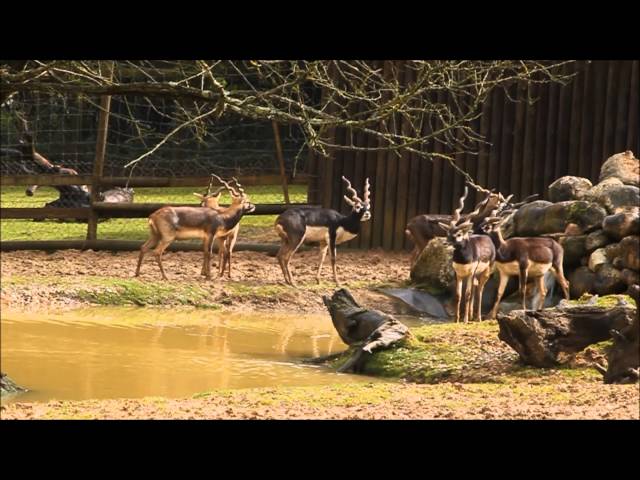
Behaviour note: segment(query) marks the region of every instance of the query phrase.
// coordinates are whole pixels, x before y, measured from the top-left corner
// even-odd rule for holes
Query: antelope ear
[[[205,197],[206,196],[198,193],[196,193],[194,192],[193,195],[201,199],[202,201]]]
[[[450,226],[450,225],[445,223],[439,222],[438,221],[438,225],[444,229],[445,231],[449,231],[451,227]]]

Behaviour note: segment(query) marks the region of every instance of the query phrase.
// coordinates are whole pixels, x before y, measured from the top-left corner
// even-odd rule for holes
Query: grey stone
[[[635,157],[632,151],[628,151],[616,154],[607,159],[602,165],[599,180],[600,181],[610,178],[617,178],[625,184],[640,187],[640,160]]]
[[[587,191],[593,186],[590,180],[581,177],[569,176],[564,176],[559,178],[548,187],[550,202],[557,202],[575,200],[580,200]]]

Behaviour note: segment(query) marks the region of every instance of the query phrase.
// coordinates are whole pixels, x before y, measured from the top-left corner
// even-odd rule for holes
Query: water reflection
[[[32,391],[18,397],[17,401],[43,401],[51,399],[77,399],[155,396],[178,397],[218,388],[247,388],[251,387],[315,385],[344,382],[373,381],[367,377],[337,374],[325,368],[300,364],[300,359],[334,353],[346,348],[335,331],[328,316],[317,315],[257,313],[245,314],[223,314],[215,311],[199,310],[180,311],[142,308],[91,308],[62,313],[28,313],[2,312],[1,323],[2,370],[10,375],[16,382]]]

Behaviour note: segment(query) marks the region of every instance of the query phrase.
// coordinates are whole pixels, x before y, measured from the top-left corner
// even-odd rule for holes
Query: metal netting
[[[172,99],[125,96],[112,96],[103,177],[204,177],[216,173],[222,177],[280,175],[272,122],[248,120],[228,112],[217,120],[207,120],[196,128],[185,128],[174,135],[150,155],[137,162],[133,168],[125,168],[126,165],[152,149],[180,124],[180,104]],[[54,173],[33,160],[25,143],[25,126],[32,138],[32,147],[52,164],[75,170],[80,175],[92,174],[96,151],[101,98],[89,96],[52,95],[22,91],[0,107],[0,174],[13,176]],[[86,187],[70,185],[38,187],[37,191],[31,186],[18,184],[14,186],[3,186],[0,192],[1,208],[82,207],[89,206],[90,196]],[[2,219],[2,240],[34,240],[85,239],[88,223],[74,220],[37,222],[32,220]],[[286,172],[304,172],[307,157],[303,137],[296,127],[280,125],[279,130]],[[148,231],[146,219],[112,219],[101,221],[98,227],[98,239],[144,240]],[[136,188],[133,203],[196,203],[192,193],[200,188],[193,187],[175,188]],[[245,187],[255,203],[283,203],[282,186]],[[306,202],[306,186],[291,186],[291,202]],[[254,217],[248,222],[261,231],[270,228],[273,219]]]

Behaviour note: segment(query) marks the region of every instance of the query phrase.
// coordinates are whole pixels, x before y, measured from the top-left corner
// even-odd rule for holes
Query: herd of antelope
[[[552,271],[563,291],[565,298],[569,298],[569,285],[563,274],[563,249],[554,239],[544,237],[503,239],[501,227],[508,217],[529,200],[514,204],[500,194],[484,190],[486,197],[470,214],[461,215],[468,192],[467,186],[453,215],[420,215],[409,222],[405,232],[414,244],[411,260],[412,267],[428,242],[435,237],[445,237],[454,248],[452,266],[456,276],[456,321],[481,320],[481,303],[484,286],[494,271],[499,273],[498,292],[489,317],[494,319],[510,276],[518,276],[523,309],[526,309],[526,291],[528,278],[535,278],[540,295],[538,309],[543,308],[546,292],[544,276],[548,271]],[[167,280],[162,263],[162,254],[175,239],[202,238],[204,255],[201,274],[210,280],[213,245],[217,246],[219,254],[219,278],[226,272],[231,279],[231,258],[239,231],[240,221],[244,214],[253,212],[255,207],[236,178],[227,181],[213,174],[206,195],[195,193],[201,201],[200,207],[163,207],[149,216],[150,237],[141,248],[135,275],[139,276],[142,262],[146,253],[153,249],[163,280]],[[343,199],[352,209],[347,216],[335,210],[315,207],[293,207],[280,214],[275,223],[275,229],[281,240],[281,246],[276,256],[286,283],[292,286],[296,286],[289,267],[292,257],[304,242],[319,243],[320,257],[316,278],[318,283],[327,252],[330,252],[333,276],[336,285],[340,285],[336,265],[336,246],[354,238],[360,233],[360,223],[371,219],[370,184],[366,178],[362,199],[346,177],[342,177],[348,193]],[[228,207],[219,206],[219,200],[224,189],[231,195],[232,201]],[[212,193],[214,177],[222,186]]]

